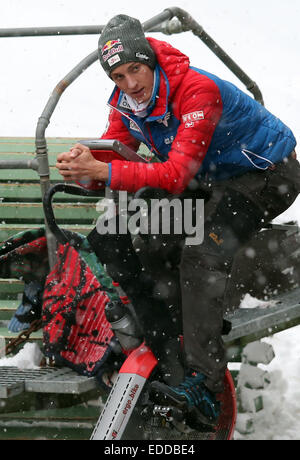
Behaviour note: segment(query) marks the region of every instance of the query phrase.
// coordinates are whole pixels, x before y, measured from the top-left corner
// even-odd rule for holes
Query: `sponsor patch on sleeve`
[[[192,127],[194,126],[194,122],[205,119],[204,118],[204,112],[202,111],[197,111],[193,112],[183,115],[182,118],[183,123],[185,123],[185,127],[188,128]]]

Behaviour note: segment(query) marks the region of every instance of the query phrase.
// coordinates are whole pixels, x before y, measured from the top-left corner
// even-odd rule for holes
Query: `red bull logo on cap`
[[[124,50],[123,46],[120,39],[116,39],[118,40],[111,40],[107,42],[106,43],[101,50],[102,54],[103,61],[105,62],[110,58],[117,53],[123,52]]]
[[[121,45],[121,41],[118,39],[116,40],[109,40],[103,47],[101,51],[103,55],[112,48],[117,45]]]

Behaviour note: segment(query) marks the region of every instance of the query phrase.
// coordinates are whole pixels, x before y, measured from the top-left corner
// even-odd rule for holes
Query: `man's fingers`
[[[83,153],[86,152],[90,152],[90,150],[85,146],[81,144],[77,143],[70,149],[71,154],[71,158],[73,158],[73,159],[77,157]]]
[[[77,158],[79,155],[83,153],[81,149],[77,148],[76,149],[75,147],[70,149],[70,158],[73,159]]]
[[[56,168],[60,170],[58,171],[65,171],[72,170],[72,167],[71,167],[69,162],[68,162],[62,161],[64,162],[57,162],[56,164]]]
[[[86,147],[80,144],[75,144],[70,150],[69,152],[64,152],[58,155],[57,158],[57,162],[59,163],[64,162],[68,162],[72,161],[78,157],[85,152],[90,152],[90,150]]]
[[[77,178],[76,174],[73,173],[75,172],[71,170],[73,169],[59,169],[59,173],[61,174],[65,181],[66,180],[76,180]]]
[[[57,157],[57,161],[58,163],[65,162],[69,162],[71,158],[70,157],[71,152],[62,152],[64,153],[60,153]]]

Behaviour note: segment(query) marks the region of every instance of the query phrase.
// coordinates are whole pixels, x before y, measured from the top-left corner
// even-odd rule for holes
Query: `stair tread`
[[[29,222],[33,223],[35,221],[42,223],[44,222],[44,212],[42,203],[30,203],[10,202],[5,203],[1,202],[0,205],[1,222],[4,223],[17,221],[20,222]],[[96,203],[54,203],[53,208],[56,219],[61,223],[66,222],[66,223],[70,222],[78,223],[83,222],[88,223],[92,223],[93,220],[98,218],[100,214],[96,209]]]
[[[20,300],[8,300],[0,299],[0,311],[4,311],[6,310],[13,311],[17,309],[20,303]],[[1,296],[1,292],[0,294]]]
[[[29,182],[25,183],[21,182],[11,182],[9,183],[0,183],[0,191],[1,203],[9,201],[15,201],[20,202],[28,201],[32,200],[41,202],[41,188],[39,182]],[[63,193],[57,193],[52,201],[56,202],[60,201],[67,202],[97,202],[99,199],[99,197],[83,197],[85,196],[77,197]],[[54,181],[51,182],[54,184]]]

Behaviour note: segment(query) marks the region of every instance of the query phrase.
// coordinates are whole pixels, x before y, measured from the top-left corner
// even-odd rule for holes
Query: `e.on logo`
[[[193,127],[195,121],[203,120],[204,118],[204,112],[202,111],[196,111],[191,113],[183,115],[182,118],[183,123],[185,123],[185,127],[188,128]]]

